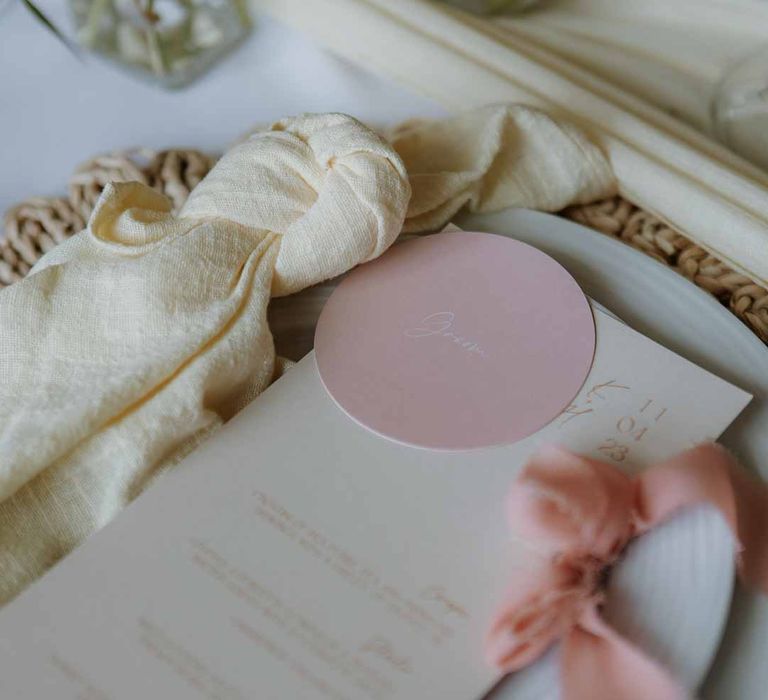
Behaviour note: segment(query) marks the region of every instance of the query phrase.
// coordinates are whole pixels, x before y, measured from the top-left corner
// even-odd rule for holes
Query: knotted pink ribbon
[[[565,700],[672,700],[689,695],[663,667],[611,628],[599,613],[605,597],[603,582],[608,568],[615,562],[632,538],[639,536],[687,506],[709,503],[720,511],[737,539],[739,572],[743,581],[768,593],[768,487],[748,476],[725,450],[716,444],[703,444],[632,477],[609,464],[548,447],[529,462],[509,495],[508,516],[514,531],[541,549],[545,556],[536,567],[518,571],[509,598],[491,629],[488,651],[491,662],[507,672],[519,670],[534,662],[556,641],[561,641],[561,693]]]

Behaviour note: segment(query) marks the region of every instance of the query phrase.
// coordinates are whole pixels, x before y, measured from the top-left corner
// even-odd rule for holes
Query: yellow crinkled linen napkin
[[[0,601],[6,601],[93,531],[106,523],[159,473],[174,463],[271,383],[277,362],[266,313],[270,297],[287,295],[341,273],[382,253],[403,230],[420,231],[439,227],[464,204],[484,211],[514,204],[554,209],[613,193],[613,175],[602,153],[573,127],[560,125],[539,111],[521,107],[491,107],[440,123],[418,122],[397,130],[391,144],[351,117],[337,114],[309,115],[282,121],[256,134],[227,153],[191,195],[177,217],[171,214],[171,200],[139,183],[112,184],[103,193],[85,230],[45,255],[26,279],[0,291]]]

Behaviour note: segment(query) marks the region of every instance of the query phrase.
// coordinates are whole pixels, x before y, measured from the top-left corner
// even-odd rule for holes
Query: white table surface
[[[333,56],[293,30],[266,17],[256,16],[254,33],[245,44],[184,91],[170,92],[143,82],[88,53],[79,62],[15,0],[0,0],[0,211],[29,196],[64,194],[69,175],[77,164],[103,151],[140,146],[159,148],[186,146],[218,152],[253,125],[308,111],[343,111],[374,125],[390,124],[414,116],[437,116],[445,113],[437,104],[372,75]],[[72,35],[72,21],[65,0],[39,0],[38,4],[67,34]]]

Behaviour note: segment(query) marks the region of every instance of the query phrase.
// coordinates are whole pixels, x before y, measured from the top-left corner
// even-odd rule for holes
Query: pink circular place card
[[[316,360],[321,378],[331,396],[349,416],[375,433],[409,445],[436,449],[459,450],[513,443],[534,433],[560,414],[578,393],[592,365],[595,343],[595,328],[589,302],[574,279],[560,264],[534,247],[505,237],[482,233],[457,232],[437,234],[398,244],[378,259],[354,270],[341,282],[323,309],[315,335]]]

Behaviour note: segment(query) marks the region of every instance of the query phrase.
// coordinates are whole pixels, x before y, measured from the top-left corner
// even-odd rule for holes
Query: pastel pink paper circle
[[[436,234],[396,245],[378,259],[354,270],[339,284],[322,311],[315,334],[315,353],[320,376],[330,395],[349,416],[375,433],[412,446],[459,450],[513,443],[534,433],[560,414],[578,393],[592,365],[595,343],[595,327],[590,305],[577,283],[558,262],[527,244],[494,234],[460,232]]]

